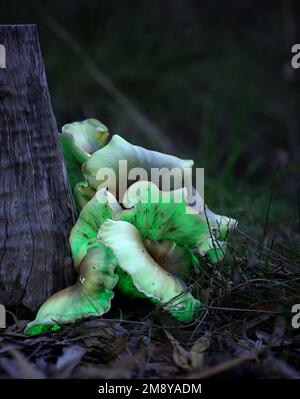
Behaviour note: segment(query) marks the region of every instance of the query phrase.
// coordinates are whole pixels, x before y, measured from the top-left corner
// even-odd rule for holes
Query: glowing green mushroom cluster
[[[133,145],[115,134],[108,144],[108,129],[94,118],[81,122],[77,122],[64,126],[61,138],[61,142],[68,175],[76,204],[80,212],[78,220],[71,232],[70,243],[75,267],[78,273],[77,283],[55,294],[44,303],[38,312],[35,320],[27,325],[25,332],[30,335],[57,330],[63,324],[94,316],[100,316],[109,311],[115,288],[127,296],[148,298],[182,322],[189,322],[196,317],[201,307],[200,302],[194,298],[184,281],[194,267],[199,266],[199,259],[204,258],[211,263],[215,263],[223,259],[229,234],[236,224],[234,219],[214,214],[204,205],[200,212],[190,206],[185,188],[174,185],[170,191],[163,191],[151,181],[131,181],[127,190],[123,195],[110,185],[109,181],[98,181],[97,172],[104,168],[111,168],[120,179],[119,160],[127,160],[128,169],[140,167],[149,172],[152,168],[184,168],[193,166],[193,161],[183,160],[176,157],[152,151]],[[183,194],[179,203],[177,199],[179,193]]]

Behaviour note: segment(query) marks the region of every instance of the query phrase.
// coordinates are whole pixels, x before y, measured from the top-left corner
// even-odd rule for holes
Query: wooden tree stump
[[[75,222],[75,210],[72,197],[68,183],[59,142],[58,131],[50,100],[43,61],[39,45],[36,27],[32,25],[2,26],[0,28],[0,44],[5,45],[6,68],[0,68],[0,303],[13,308],[24,306],[32,311],[36,311],[43,301],[56,291],[73,282],[74,274],[70,253],[69,240],[70,231]]]

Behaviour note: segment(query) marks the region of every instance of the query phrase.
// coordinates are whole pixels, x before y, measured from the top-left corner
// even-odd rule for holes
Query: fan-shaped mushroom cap
[[[60,138],[70,185],[74,189],[77,183],[83,180],[82,165],[91,155],[105,145],[109,134],[106,126],[96,119],[88,119],[81,122],[74,122],[63,126]]]
[[[119,267],[130,276],[136,289],[155,302],[161,303],[163,308],[167,310],[179,320],[189,322],[195,317],[195,312],[200,308],[200,302],[193,298],[183,281],[176,275],[163,269],[150,255],[145,247],[141,236],[136,227],[129,223],[124,221],[119,221],[107,220],[101,227],[98,236],[113,252],[117,260]]]
[[[28,336],[58,330],[61,324],[70,323],[93,316],[100,316],[109,311],[112,298],[114,297],[113,289],[118,281],[118,277],[115,273],[116,263],[115,259],[110,250],[102,244],[98,248],[90,250],[86,255],[80,265],[78,279],[76,284],[58,292],[51,296],[41,307],[38,312],[35,320],[27,325],[25,332]]]
[[[97,234],[103,222],[108,219],[113,218],[122,209],[112,194],[105,189],[101,189],[84,207],[81,211],[79,217],[70,234],[70,242],[75,268],[77,269],[82,260],[91,246],[96,247],[100,245],[96,240]]]
[[[167,240],[191,248],[197,248],[200,255],[203,256],[207,255],[211,262],[215,263],[223,259],[226,243],[218,240],[213,233],[213,227],[218,225],[215,218],[211,229],[210,222],[205,212],[199,214],[189,207],[186,198],[185,190],[181,189],[168,192],[161,192],[156,185],[151,182],[137,182],[132,185],[125,194],[123,201],[123,205],[130,208],[119,215],[120,220],[126,221],[136,226],[143,239],[149,239],[154,241]]]
[[[192,160],[183,160],[177,157],[145,149],[131,144],[118,135],[114,135],[109,143],[104,147],[94,153],[83,166],[83,173],[89,184],[92,188],[96,189],[101,185],[107,187],[110,192],[117,193],[117,189],[119,186],[119,179],[120,175],[119,166],[119,161],[127,160],[127,170],[129,171],[135,168],[142,168],[147,174],[150,180],[152,168],[166,168],[170,170],[177,167],[180,171],[186,168],[191,168],[194,164]],[[112,182],[102,181],[98,180],[97,177],[98,172],[104,168],[108,168],[114,171],[117,178],[115,183],[111,187]],[[170,186],[170,189],[175,189],[180,187]],[[182,181],[178,182],[179,186],[182,186]]]

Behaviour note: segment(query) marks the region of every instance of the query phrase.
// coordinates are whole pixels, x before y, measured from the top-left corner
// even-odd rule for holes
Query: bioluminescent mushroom
[[[186,283],[193,269],[201,268],[205,262],[216,263],[222,260],[226,251],[228,239],[237,222],[233,219],[213,213],[204,203],[198,192],[197,206],[191,206],[190,192],[183,185],[182,180],[173,181],[169,190],[165,191],[146,178],[135,178],[125,177],[127,190],[123,193],[116,190],[122,177],[120,173],[119,162],[126,159],[128,171],[142,167],[149,177],[153,168],[161,168],[182,170],[193,167],[193,161],[180,159],[176,157],[152,151],[133,145],[115,134],[107,144],[108,130],[101,122],[90,119],[83,122],[78,122],[64,126],[61,141],[69,178],[77,206],[81,211],[78,219],[70,234],[70,242],[75,269],[78,273],[78,279],[76,284],[55,294],[42,305],[34,321],[28,324],[25,332],[30,335],[59,329],[62,324],[69,323],[89,317],[100,316],[109,311],[115,288],[125,296],[147,298],[164,311],[169,313],[182,322],[191,322],[201,310],[201,304],[192,294],[190,286]],[[113,182],[99,178],[98,172],[108,168],[113,171],[117,179]]]
[[[26,330],[27,335],[45,331],[50,331],[65,323],[70,323],[86,317],[102,315],[109,310],[113,295],[112,290],[114,285],[126,296],[148,298],[182,322],[189,322],[194,319],[201,308],[200,302],[193,297],[184,280],[189,276],[192,268],[199,265],[197,256],[206,257],[211,263],[223,259],[226,243],[211,235],[211,229],[206,215],[192,212],[184,198],[186,194],[184,190],[161,192],[152,182],[137,182],[132,185],[125,194],[121,206],[108,190],[102,189],[92,198],[82,210],[78,220],[71,233],[70,242],[75,265],[79,273],[78,281],[75,285],[54,295],[41,307],[34,322],[30,323]],[[226,218],[228,232],[235,226],[235,220]],[[177,203],[178,194],[182,194],[182,201]],[[106,270],[110,270],[106,281],[104,278]],[[152,201],[155,196],[157,202]]]
[[[73,285],[52,295],[41,307],[38,312],[35,320],[27,325],[25,332],[28,335],[34,335],[59,330],[61,324],[70,323],[94,316],[100,316],[109,311],[111,301],[114,296],[113,290],[116,285],[118,280],[118,276],[115,272],[116,264],[116,259],[109,249],[104,246],[99,246],[88,251],[79,268],[77,282]]]
[[[61,135],[60,136],[61,144],[65,163],[71,188],[74,189],[76,185],[84,179],[82,171],[82,166],[89,158],[93,153],[105,146],[109,135],[107,127],[99,121],[95,119],[88,119],[81,122],[74,122],[63,126]]]
[[[164,168],[171,171],[174,168],[181,170],[193,167],[194,162],[191,160],[184,160],[174,156],[146,149],[142,147],[131,144],[118,135],[113,135],[113,136],[110,142],[102,148],[94,153],[83,165],[83,173],[91,188],[98,189],[100,185],[102,187],[107,187],[110,192],[116,188],[114,187],[106,186],[106,181],[100,181],[96,174],[103,169],[108,169],[113,170],[117,178],[116,186],[120,185],[118,179],[120,174],[119,165],[119,161],[126,161],[126,165],[128,172],[128,181],[130,178],[130,172],[137,168],[142,168],[149,178],[151,175],[151,171],[156,168]],[[177,182],[178,186],[174,186],[170,185],[170,189],[176,189],[182,187],[182,180]]]

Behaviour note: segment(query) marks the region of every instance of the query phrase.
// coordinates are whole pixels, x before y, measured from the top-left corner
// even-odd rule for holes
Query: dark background
[[[0,1],[0,23],[37,23],[49,86],[59,128],[66,123],[91,117],[97,117],[110,128],[111,133],[119,133],[129,141],[151,148],[194,159],[198,167],[204,167],[206,172],[206,202],[217,212],[228,214],[238,219],[242,228],[255,235],[257,239],[277,240],[283,245],[287,243],[296,251],[299,243],[299,168],[300,148],[299,139],[300,69],[294,71],[291,66],[291,48],[294,43],[300,43],[299,16],[299,1],[198,1],[194,0],[130,1],[83,1],[65,2],[53,0],[48,2],[31,2]]]

